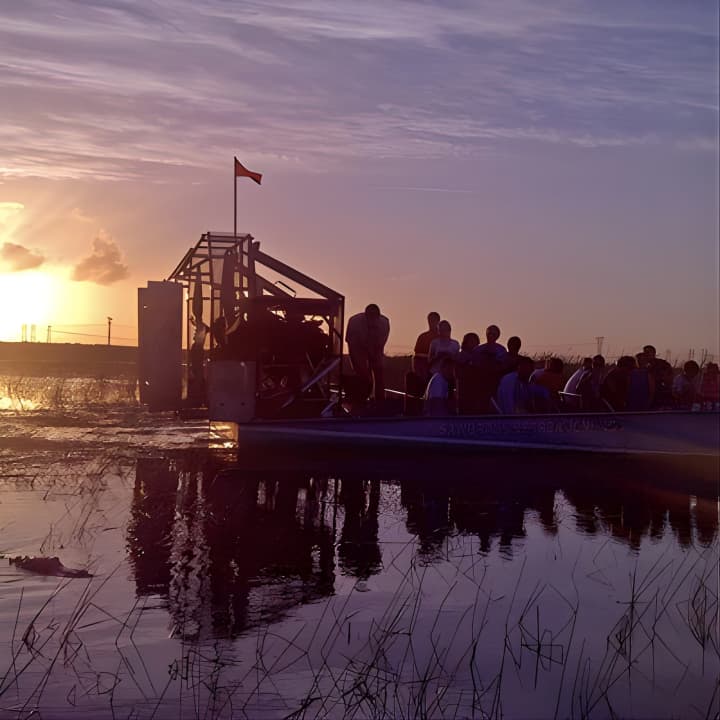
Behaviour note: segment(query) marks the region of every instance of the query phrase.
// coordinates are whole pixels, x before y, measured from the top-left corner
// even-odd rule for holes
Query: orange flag
[[[244,167],[239,161],[236,156],[234,159],[235,167],[235,177],[248,177],[250,178],[259,185],[261,184],[262,174],[251,171]]]

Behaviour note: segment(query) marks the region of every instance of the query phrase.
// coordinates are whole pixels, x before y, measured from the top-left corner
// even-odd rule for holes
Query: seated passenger
[[[663,359],[657,357],[655,348],[651,345],[645,345],[643,350],[647,363],[648,370],[654,389],[651,408],[654,409],[668,408],[672,406],[672,392],[673,372],[671,364]]]
[[[426,415],[435,417],[455,414],[454,387],[454,381],[455,377],[454,370],[455,363],[451,357],[445,356],[438,362],[438,371],[434,373],[428,384],[425,394],[424,403],[424,411]]]
[[[720,369],[717,363],[711,362],[706,365],[702,377],[700,391],[703,402],[715,404],[720,403]]]
[[[531,375],[531,382],[540,377],[545,370],[549,367],[550,357],[545,357],[542,361],[542,365],[540,368],[538,365],[539,360],[535,362],[535,368]]]
[[[477,356],[473,354],[470,365],[462,366],[463,370],[459,375],[459,379],[463,387],[459,389],[459,400],[462,404],[461,413],[466,414],[484,414],[492,412],[492,399],[496,392],[501,375],[500,365],[489,355]]]
[[[500,336],[500,329],[495,325],[490,325],[486,330],[486,338],[487,342],[482,344],[475,348],[474,353],[476,357],[489,356],[499,363],[503,361],[508,352],[505,347],[497,342]]]
[[[635,355],[637,366],[631,371],[629,379],[626,409],[629,411],[644,411],[648,410],[652,407],[655,385],[654,379],[650,371],[650,365],[649,358],[644,351]]]
[[[623,356],[618,359],[615,367],[609,371],[602,384],[600,391],[601,397],[610,407],[613,411],[623,411],[626,409],[629,386],[629,380],[632,370],[636,368],[636,362],[634,357],[630,356]]]
[[[602,401],[601,390],[605,375],[605,358],[601,355],[597,355],[592,358],[592,368],[588,373],[584,374],[578,384],[576,393],[581,396],[581,406],[583,410],[594,412],[605,411],[608,409],[606,404]]]
[[[517,370],[502,376],[496,395],[496,403],[501,413],[509,415],[536,412],[537,408],[538,392],[531,387],[530,378],[535,365],[531,357],[519,356]]]
[[[672,391],[675,407],[679,409],[691,409],[694,403],[700,400],[700,393],[698,380],[700,369],[698,363],[693,360],[689,360],[684,364],[682,373],[674,379]]]
[[[451,324],[446,320],[442,320],[438,325],[439,336],[430,342],[429,357],[429,362],[431,374],[435,374],[440,368],[440,364],[444,357],[448,357],[454,360],[460,350],[459,342],[451,338]]]
[[[430,375],[429,358],[430,346],[433,340],[439,337],[438,326],[440,322],[440,317],[439,313],[432,311],[427,316],[428,329],[420,334],[416,340],[412,362],[412,371],[423,380],[423,387]]]
[[[531,382],[545,389],[551,405],[555,407],[559,406],[559,394],[563,387],[563,378],[564,362],[559,358],[549,358],[546,362],[546,366],[543,370],[534,372],[531,377]]]
[[[579,368],[571,375],[564,387],[564,392],[567,393],[578,394],[578,387],[583,377],[587,374],[592,372],[593,364],[593,359],[589,357],[586,357]]]
[[[661,359],[657,359],[650,370],[655,386],[651,409],[656,410],[671,410],[674,406],[674,402],[672,392],[674,374],[672,366],[666,361]]]

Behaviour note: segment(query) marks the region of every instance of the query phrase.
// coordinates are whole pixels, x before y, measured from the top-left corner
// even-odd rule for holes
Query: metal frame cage
[[[256,362],[256,417],[317,414],[317,403],[327,404],[334,389],[339,387],[342,370],[344,315],[344,296],[323,284],[262,251],[252,235],[206,232],[186,254],[167,279],[185,287],[187,349],[192,361],[194,344],[202,349],[203,359],[208,349],[211,364],[215,359]],[[188,383],[188,400],[192,394],[190,377]],[[195,340],[191,340],[193,324],[195,328]]]

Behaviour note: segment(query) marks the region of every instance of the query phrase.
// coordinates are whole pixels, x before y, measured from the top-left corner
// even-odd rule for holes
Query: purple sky
[[[165,276],[202,231],[232,229],[232,156],[264,175],[263,187],[239,181],[240,229],[257,236],[264,248],[346,294],[352,312],[375,300],[392,320],[390,351],[408,350],[431,308],[449,319],[457,336],[493,323],[523,338],[529,351],[591,352],[597,335],[604,335],[611,354],[650,343],[685,356],[690,347],[718,353],[718,11],[716,2],[540,2],[281,0],[254,1],[188,0],[25,0],[0,6],[0,273],[54,273],[63,296],[48,311],[47,323],[103,323],[107,314],[132,331],[137,285]]]

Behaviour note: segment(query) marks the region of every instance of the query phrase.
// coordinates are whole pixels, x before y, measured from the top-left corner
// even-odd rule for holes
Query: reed
[[[101,578],[59,581],[39,607],[31,609],[24,593],[20,593],[0,679],[0,713],[24,719],[47,709],[49,687],[66,686],[66,708],[89,709],[116,717],[221,719],[265,716],[293,718],[500,718],[510,715],[518,688],[543,698],[543,709],[557,718],[619,717],[625,714],[623,685],[662,683],[671,668],[680,685],[695,662],[675,650],[674,635],[693,638],[703,672],[711,675],[720,664],[715,545],[674,556],[664,550],[649,563],[637,562],[626,578],[597,584],[617,598],[611,619],[601,632],[607,640],[601,653],[579,632],[580,620],[590,612],[578,584],[581,576],[595,573],[576,561],[561,585],[534,572],[528,561],[507,564],[504,572],[514,576],[502,591],[487,556],[473,536],[448,535],[433,556],[422,552],[421,537],[384,547],[383,572],[395,581],[371,615],[363,602],[366,580],[338,579],[339,594],[308,607],[314,617],[295,622],[273,623],[263,616],[237,641],[208,638],[182,631],[197,623],[191,609],[175,618],[178,633],[162,672],[140,639],[154,600],[138,597],[121,613],[111,610],[107,597],[113,576],[126,570],[121,563]],[[47,467],[32,482],[48,497],[55,493],[66,498],[66,512],[48,532],[43,549],[48,552],[70,542],[92,553],[94,540],[112,520],[103,512],[101,498],[108,490],[108,476],[128,481],[133,469],[133,456],[115,449],[102,456],[92,453],[69,467],[66,457]],[[716,683],[691,711],[699,717],[711,717],[718,694]],[[592,561],[601,571],[616,551],[610,542],[599,543]],[[101,629],[111,641],[112,657],[92,643],[92,633]],[[558,508],[555,517],[560,530],[575,519]],[[563,545],[562,532],[557,536],[557,554],[570,557],[575,549]],[[664,679],[654,676],[659,662],[663,663]]]
[[[72,410],[89,410],[112,406],[138,406],[139,398],[136,379],[127,377],[92,377],[1,375],[0,380],[0,410],[12,410],[22,412],[45,410],[60,412]]]

